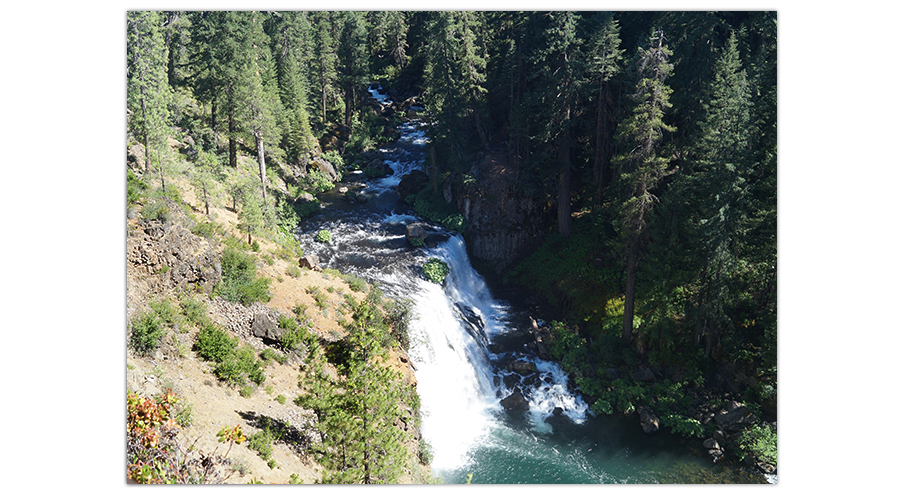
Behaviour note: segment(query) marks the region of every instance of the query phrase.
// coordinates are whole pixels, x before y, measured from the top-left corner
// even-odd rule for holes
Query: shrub
[[[345,161],[337,151],[326,151],[328,152],[323,153],[322,158],[330,163],[334,166],[336,170],[345,167]]]
[[[222,274],[222,280],[216,287],[215,293],[232,302],[240,302],[245,305],[255,302],[267,302],[272,298],[269,289],[270,279],[256,276],[256,267],[253,257],[233,248],[226,246],[224,250],[221,262]]]
[[[208,322],[206,305],[201,301],[194,297],[181,300],[181,307],[182,313],[186,318],[187,320],[196,325],[202,325]]]
[[[162,222],[169,220],[170,214],[168,206],[161,200],[157,200],[144,207],[141,213],[142,217],[147,220],[156,220]]]
[[[161,321],[155,312],[147,312],[135,318],[132,323],[131,334],[131,346],[137,353],[144,354],[148,354],[154,351],[158,346],[165,333],[162,326]]]
[[[150,187],[144,180],[137,177],[135,173],[130,170],[127,170],[126,186],[127,190],[126,197],[127,207],[133,206]]]
[[[271,459],[271,455],[273,451],[272,444],[274,440],[274,436],[270,430],[265,429],[250,436],[248,440],[248,448],[257,452],[262,459],[267,461]]]
[[[324,243],[329,243],[332,238],[330,231],[326,230],[321,230],[316,233],[315,239],[317,242]]]
[[[662,417],[661,420],[664,425],[669,427],[672,433],[676,433],[691,437],[702,437],[704,433],[705,429],[701,423],[695,419],[676,414],[667,414]]]
[[[770,426],[757,424],[742,433],[736,440],[738,447],[738,457],[742,460],[749,454],[758,458],[763,461],[777,466],[777,433]]]
[[[309,343],[312,338],[312,336],[305,327],[301,327],[294,318],[282,316],[279,319],[279,328],[286,330],[282,336],[281,341],[281,347],[286,351],[291,351],[300,347],[302,344]]]
[[[233,353],[238,344],[237,338],[231,336],[220,327],[211,323],[207,323],[201,327],[194,346],[202,359],[209,361],[221,362]]]
[[[299,278],[302,274],[302,272],[298,265],[294,264],[292,264],[286,269],[286,273],[290,276],[294,277],[295,278]]]
[[[279,354],[275,351],[270,348],[265,348],[259,355],[262,360],[266,362],[274,360],[280,364],[284,364],[287,360],[287,356],[283,354]]]
[[[213,237],[216,233],[221,232],[221,228],[216,224],[212,222],[205,222],[197,222],[191,230],[192,234],[203,237],[208,238]]]
[[[262,361],[258,359],[256,354],[252,347],[246,345],[237,349],[222,361],[216,365],[214,372],[216,376],[230,384],[237,385],[245,385],[248,380],[258,386],[262,384],[265,380],[264,368]]]
[[[178,310],[172,302],[168,299],[164,299],[160,301],[151,301],[148,306],[154,311],[162,322],[171,325],[176,325],[179,321],[179,314]]]
[[[423,266],[423,273],[427,279],[435,283],[443,283],[450,271],[448,264],[442,260],[432,257]]]

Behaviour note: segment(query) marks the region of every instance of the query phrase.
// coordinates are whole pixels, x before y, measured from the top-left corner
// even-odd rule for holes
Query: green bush
[[[154,351],[158,346],[165,333],[162,326],[162,322],[155,312],[147,312],[135,318],[132,323],[131,334],[131,346],[137,353],[144,354],[148,354]]]
[[[222,280],[216,287],[215,293],[232,302],[239,302],[245,305],[255,302],[268,302],[272,297],[269,290],[270,278],[256,277],[256,266],[253,257],[233,248],[226,246],[224,250],[221,263],[222,273]]]
[[[337,151],[328,151],[322,154],[322,158],[327,161],[331,163],[335,168],[337,170],[345,166],[345,161]]]
[[[148,190],[150,186],[142,179],[138,178],[135,173],[130,170],[127,170],[127,174],[126,187],[127,191],[126,196],[127,207],[130,207],[139,201],[144,192]]]
[[[771,464],[777,466],[777,433],[770,426],[757,424],[742,433],[736,440],[738,447],[738,457],[742,460],[749,454],[759,458],[760,460]]]
[[[196,223],[191,230],[192,234],[203,237],[207,238],[211,238],[216,234],[222,231],[221,227],[212,222],[205,221]]]
[[[254,451],[256,451],[263,460],[269,460],[273,451],[272,445],[273,441],[273,436],[269,430],[263,430],[250,436],[248,440],[248,448]]]
[[[265,348],[259,355],[261,359],[267,362],[274,360],[280,364],[284,364],[287,360],[287,356],[283,354],[279,354],[271,348]]]
[[[194,297],[181,300],[181,306],[182,314],[192,323],[199,326],[208,322],[207,315],[207,309],[205,303]]]
[[[326,243],[330,242],[332,238],[330,231],[326,230],[321,230],[316,233],[315,239],[317,242]]]
[[[245,385],[248,380],[258,386],[265,382],[264,367],[262,361],[258,359],[256,353],[251,346],[245,345],[235,350],[222,361],[216,365],[214,372],[216,376],[230,384],[237,385]]]
[[[281,316],[278,323],[280,328],[286,330],[281,339],[281,347],[286,351],[291,351],[302,347],[302,345],[310,343],[313,337],[305,327],[300,326],[294,318]]]
[[[202,326],[197,336],[197,340],[194,345],[195,349],[203,360],[219,362],[223,361],[229,356],[233,354],[238,344],[237,338],[231,336],[220,327],[211,323],[207,323]]]
[[[695,419],[689,418],[682,415],[674,414],[668,414],[661,417],[662,424],[670,428],[671,432],[674,433],[681,434],[688,437],[701,437],[704,435],[705,429],[701,423]]]
[[[431,257],[423,266],[423,273],[427,279],[435,283],[442,283],[449,274],[450,270],[447,263],[437,258]]]
[[[297,264],[290,264],[286,270],[286,274],[290,276],[295,278],[299,278],[302,274],[301,270]]]
[[[141,213],[142,217],[147,220],[156,220],[162,222],[169,220],[170,214],[170,210],[164,201],[160,200],[157,200],[144,207]]]
[[[162,322],[171,325],[176,325],[179,321],[180,318],[178,310],[172,302],[168,299],[164,299],[159,301],[151,301],[148,306],[154,311]]]

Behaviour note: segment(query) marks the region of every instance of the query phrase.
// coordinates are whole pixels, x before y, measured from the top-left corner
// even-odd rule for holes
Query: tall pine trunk
[[[211,113],[210,126],[213,134],[213,138],[215,146],[216,152],[220,151],[219,148],[219,139],[217,129],[217,101],[213,97],[211,105]]]
[[[631,344],[634,338],[633,330],[633,324],[636,284],[636,274],[639,251],[639,242],[638,238],[635,234],[631,239],[629,246],[629,250],[626,277],[626,285],[624,301],[623,328],[623,338],[626,343]]]
[[[235,107],[233,103],[229,105],[228,114],[229,121],[228,132],[229,163],[232,169],[237,169],[236,133]]]
[[[566,122],[563,130],[560,135],[559,153],[560,169],[560,173],[558,195],[558,228],[559,234],[566,238],[570,235],[571,229],[571,157],[570,134],[568,120],[570,116],[570,110],[566,110]]]
[[[258,158],[259,173],[262,189],[263,205],[267,208],[266,187],[266,170],[264,154],[264,144],[262,134],[257,133],[255,135]]]

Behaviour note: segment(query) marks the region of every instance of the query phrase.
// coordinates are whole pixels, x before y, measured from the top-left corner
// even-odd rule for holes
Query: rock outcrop
[[[127,240],[126,247],[129,274],[136,273],[152,275],[155,279],[150,280],[160,289],[194,289],[209,294],[221,278],[220,254],[203,238],[195,235],[182,225],[156,221],[142,221],[129,229],[132,233]]]
[[[534,244],[538,236],[544,233],[542,221],[544,216],[539,205],[523,191],[518,180],[518,171],[501,152],[493,151],[483,157],[473,166],[468,175],[458,179],[450,185],[445,184],[444,196],[446,201],[454,203],[467,222],[467,238],[472,256],[490,263],[498,273],[508,268]]]

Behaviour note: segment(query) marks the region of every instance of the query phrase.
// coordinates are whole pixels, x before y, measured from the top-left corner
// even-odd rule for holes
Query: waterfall
[[[357,275],[377,284],[388,297],[410,299],[409,354],[415,367],[422,414],[422,436],[433,448],[432,472],[448,482],[464,482],[469,472],[476,472],[475,482],[517,483],[671,482],[673,464],[689,463],[698,470],[710,467],[709,461],[684,453],[674,454],[657,440],[645,442],[639,426],[626,427],[617,419],[589,418],[590,410],[582,398],[570,390],[569,376],[557,363],[540,359],[525,346],[533,340],[528,319],[508,304],[494,297],[483,278],[470,266],[464,237],[423,221],[399,201],[396,188],[404,174],[423,168],[424,148],[428,140],[417,119],[402,123],[400,140],[379,149],[384,162],[393,169],[393,175],[380,179],[364,179],[360,171],[347,176],[342,184],[365,195],[366,204],[351,202],[334,193],[327,194],[329,209],[304,219],[297,233],[305,252],[318,255],[322,266]],[[429,248],[414,248],[406,241],[405,228],[410,223],[425,224],[438,242]],[[432,256],[449,264],[450,272],[442,285],[427,281],[420,268]],[[527,400],[527,409],[516,415],[508,414],[500,402],[518,392]],[[332,231],[331,243],[316,242],[314,236],[320,228]],[[386,95],[372,88],[371,95],[385,102]],[[731,482],[753,482],[742,478]]]

